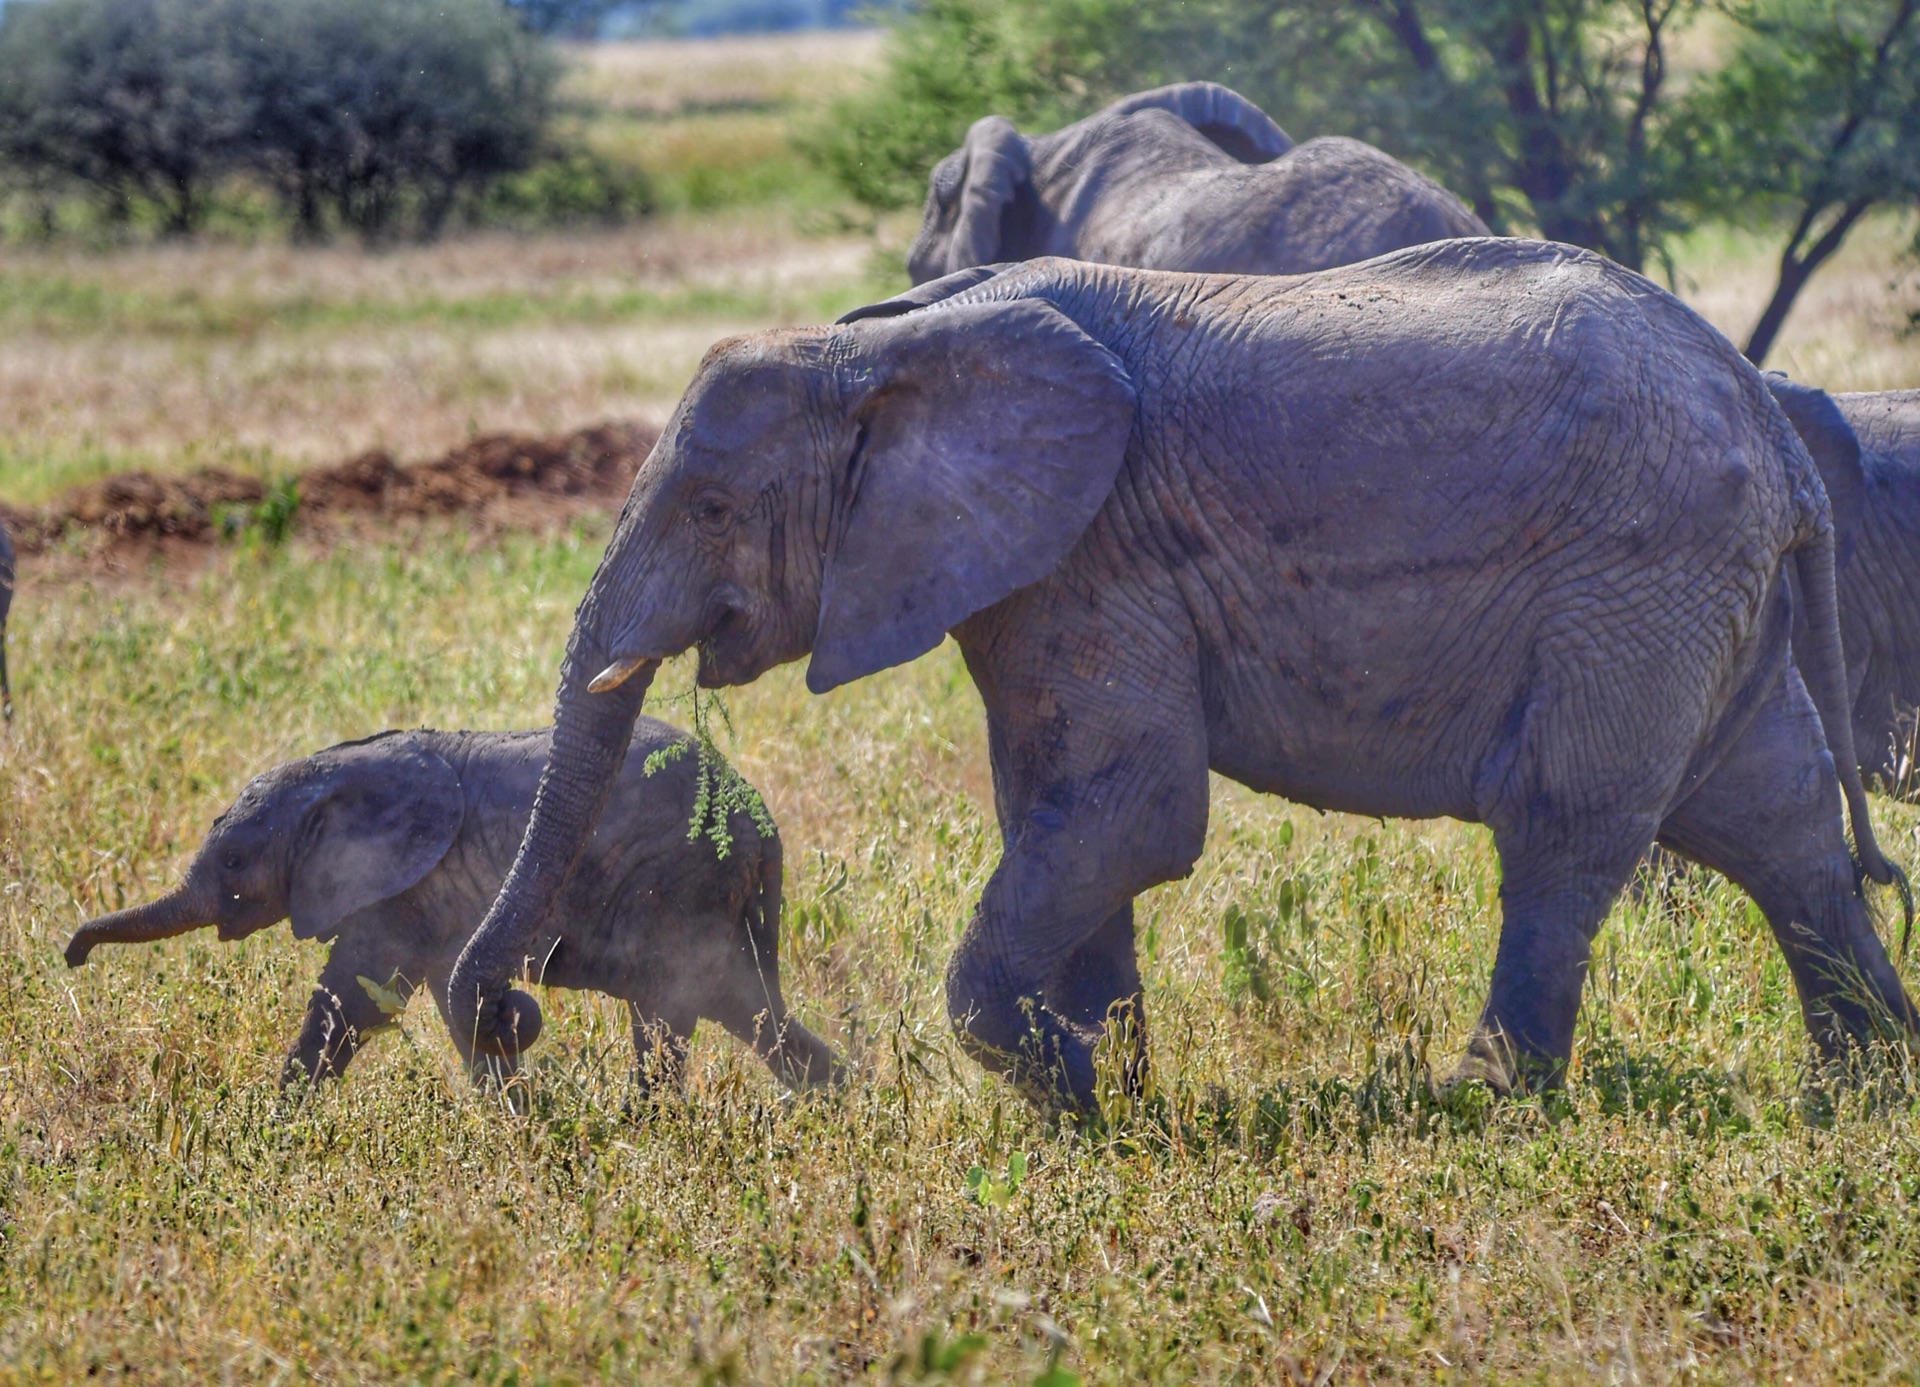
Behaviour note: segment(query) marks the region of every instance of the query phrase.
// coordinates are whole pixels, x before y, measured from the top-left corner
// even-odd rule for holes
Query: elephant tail
[[[1806,604],[1807,658],[1801,672],[1822,723],[1829,750],[1833,756],[1847,806],[1859,866],[1868,878],[1882,885],[1895,885],[1901,896],[1905,920],[1903,940],[1911,934],[1914,914],[1913,896],[1905,874],[1883,855],[1873,835],[1867,799],[1852,738],[1852,704],[1841,640],[1837,594],[1835,536],[1830,517],[1823,513],[1793,552],[1801,592]]]

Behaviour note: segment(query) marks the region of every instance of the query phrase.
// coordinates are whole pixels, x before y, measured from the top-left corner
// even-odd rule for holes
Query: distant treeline
[[[49,233],[76,209],[109,224],[148,224],[165,233],[191,233],[222,205],[263,209],[305,239],[345,230],[369,241],[435,235],[455,217],[484,222],[617,219],[646,209],[644,176],[561,144],[552,132],[558,57],[501,0],[10,0],[0,12],[0,181],[15,216]]]

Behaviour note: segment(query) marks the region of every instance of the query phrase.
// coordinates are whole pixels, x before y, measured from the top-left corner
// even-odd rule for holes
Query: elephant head
[[[924,312],[904,311],[958,292],[985,276],[975,271],[826,329],[769,333],[726,341],[710,351],[636,480],[609,547],[578,610],[557,693],[553,747],[519,856],[495,904],[458,963],[448,989],[454,1023],[482,1053],[511,1053],[538,1032],[538,1005],[507,987],[591,834],[621,764],[644,693],[660,661],[697,647],[699,681],[708,687],[749,682],[770,667],[811,654],[807,683],[817,693],[932,650],[951,627],[1048,573],[1074,545],[1110,493],[1133,423],[1133,389],[1119,360],[1044,299],[940,303]]]
[[[1133,94],[1079,123],[1030,143],[1004,116],[988,116],[974,123],[961,148],[940,161],[931,173],[922,224],[908,256],[908,270],[916,285],[974,266],[1027,258],[1040,252],[1030,237],[1009,230],[1023,199],[1031,203],[1035,163],[1055,147],[1080,141],[1102,124],[1149,110],[1163,110],[1180,118],[1233,158],[1245,163],[1263,163],[1291,150],[1293,141],[1263,111],[1230,89],[1211,82],[1189,82]]]
[[[444,857],[463,820],[463,798],[453,769],[433,751],[412,746],[396,757],[389,737],[350,744],[275,769],[255,779],[213,826],[179,888],[153,902],[92,920],[75,933],[64,954],[69,966],[81,966],[97,944],[153,941],[212,925],[222,940],[237,940],[290,917],[297,938],[329,938],[349,915],[412,887]]]

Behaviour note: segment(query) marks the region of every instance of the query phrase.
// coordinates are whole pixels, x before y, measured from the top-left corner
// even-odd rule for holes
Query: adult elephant
[[[1352,263],[1401,248],[1447,238],[1488,235],[1488,228],[1451,193],[1372,146],[1348,138],[1319,138],[1297,146],[1265,113],[1237,93],[1216,84],[1196,81],[1139,93],[1058,132],[1029,138],[1003,117],[989,116],[973,124],[962,147],[935,165],[920,231],[907,260],[916,285],[976,265],[1051,256],[1157,269],[1260,274],[1302,273]]]
[[[1829,395],[1771,374],[1767,377],[1827,478],[1843,552],[1838,584],[1842,639],[1848,659],[1854,741],[1863,777],[1906,799],[1916,798],[1916,709],[1920,709],[1920,391]],[[1845,463],[1853,458],[1852,484]]]
[[[1877,882],[1897,876],[1875,846],[1851,748],[1835,606],[1831,514],[1817,471],[1757,372],[1689,309],[1642,278],[1570,246],[1482,238],[1429,245],[1315,276],[1203,277],[1048,260],[958,274],[823,328],[738,337],[711,350],[645,465],[576,618],[558,692],[553,750],[515,867],[451,979],[457,1024],[483,1049],[506,1050],[539,1026],[533,999],[508,987],[598,818],[658,661],[694,647],[705,686],[737,685],[808,653],[816,693],[916,657],[954,634],[986,706],[1002,854],[947,974],[947,1004],[966,1046],[984,1062],[1083,1107],[1096,1099],[1092,1047],[1113,1007],[1139,1003],[1132,898],[1191,869],[1207,827],[1209,769],[1306,804],[1367,815],[1446,816],[1489,824],[1502,862],[1502,933],[1488,1000],[1462,1069],[1502,1089],[1557,1079],[1569,1055],[1592,935],[1653,840],[1726,873],[1755,896],[1785,951],[1812,1034],[1826,1053],[1916,1016],[1872,928],[1842,826],[1843,788],[1862,869]],[[1805,666],[1790,659],[1789,556],[1815,618]]]

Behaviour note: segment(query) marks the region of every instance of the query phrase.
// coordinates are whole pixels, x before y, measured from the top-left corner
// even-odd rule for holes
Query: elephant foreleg
[[[1077,949],[1070,953],[1042,993],[1045,1006],[1079,1032],[1096,1034],[1109,1025],[1120,1028],[1114,1034],[1127,1046],[1122,1061],[1124,1082],[1130,1091],[1139,1092],[1145,1087],[1147,1056],[1144,1000],[1136,950],[1133,905],[1131,900],[1107,918]]]
[[[285,1062],[280,1083],[283,1088],[299,1080],[316,1081],[341,1075],[368,1036],[392,1022],[379,1000],[358,981],[364,975],[385,988],[393,983],[398,962],[371,957],[336,946],[310,998],[299,1035]]]
[[[1139,1052],[1123,1065],[1122,1083],[1137,1084],[1143,1075],[1140,983],[1133,951],[1132,899],[1143,890],[1186,874],[1201,851],[1207,816],[1207,734],[1191,672],[1172,651],[1159,663],[1150,636],[1074,630],[1078,659],[1064,667],[1045,651],[995,646],[992,660],[967,652],[987,704],[1003,852],[948,971],[946,1000],[963,1045],[979,1062],[1012,1078],[1044,1105],[1092,1109],[1098,1104],[1094,1049],[1116,1003],[1131,1011],[1129,1044]],[[1033,627],[1057,643],[1053,629]]]

